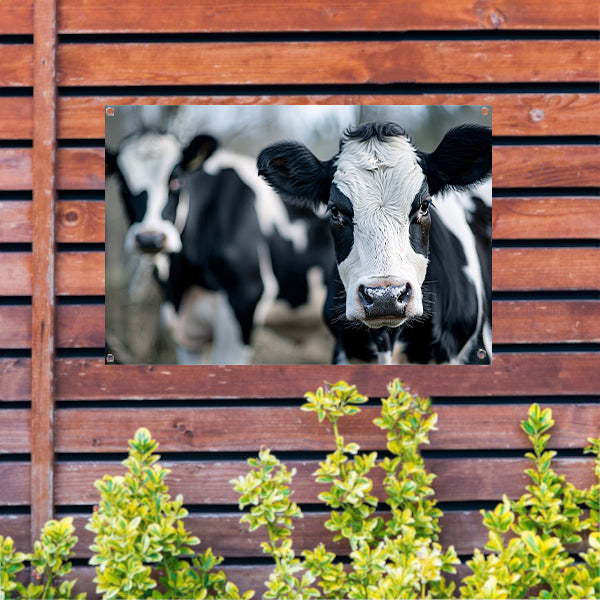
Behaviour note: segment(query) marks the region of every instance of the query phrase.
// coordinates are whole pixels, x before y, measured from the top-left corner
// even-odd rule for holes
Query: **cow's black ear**
[[[107,148],[105,148],[105,177],[116,172],[118,168],[117,165],[117,153],[113,153]]]
[[[194,170],[200,167],[213,153],[217,147],[218,144],[216,139],[209,135],[196,135],[183,151],[182,166],[187,170]]]
[[[258,156],[257,161],[258,172],[285,201],[302,206],[317,208],[320,204],[327,203],[329,196],[329,191],[333,175],[332,161],[320,161],[305,145],[295,142],[279,142],[262,150]]]
[[[475,125],[463,125],[450,130],[433,153],[424,155],[425,167],[431,195],[445,188],[463,188],[484,180],[492,171],[492,132],[491,128]]]

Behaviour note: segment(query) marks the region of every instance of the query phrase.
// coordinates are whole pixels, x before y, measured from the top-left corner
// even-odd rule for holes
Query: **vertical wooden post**
[[[39,0],[34,3],[34,70],[33,183],[33,227],[32,374],[31,461],[31,481],[32,541],[39,537],[40,530],[48,519],[53,516],[54,432],[54,382],[55,254],[55,194],[56,126],[56,0]]]

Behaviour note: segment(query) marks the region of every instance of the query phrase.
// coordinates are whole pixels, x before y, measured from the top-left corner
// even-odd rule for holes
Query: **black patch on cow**
[[[475,288],[464,272],[467,261],[461,244],[454,234],[446,228],[434,208],[430,212],[432,222],[430,232],[430,259],[425,281],[422,287],[425,317],[414,323],[406,323],[399,338],[406,344],[405,351],[410,362],[428,363],[432,359],[439,363],[448,361],[457,355],[474,333],[477,326],[478,306]]]
[[[305,145],[295,142],[280,142],[263,149],[259,154],[257,160],[258,172],[285,201],[302,206],[316,208],[321,204],[326,204],[329,198],[329,188],[334,174],[333,159],[322,163]]]
[[[315,266],[321,267],[325,279],[335,264],[333,245],[333,241],[329,232],[328,219],[316,216],[313,210],[293,205],[285,204],[289,219],[296,223],[300,222],[306,227],[308,239],[305,251],[298,251],[290,240],[281,235],[276,226],[273,233],[268,236],[269,247],[273,271],[279,286],[278,299],[284,300],[293,308],[306,304],[309,298],[309,288],[307,276],[308,270]]]
[[[133,223],[142,221],[147,211],[148,195],[146,191],[144,191],[136,195],[132,195],[125,186],[122,192],[123,195],[127,213],[130,220]]]
[[[176,218],[177,209],[179,202],[179,190],[175,191],[169,189],[168,199],[164,209],[161,214],[161,217],[165,220],[174,223]]]
[[[354,238],[354,232],[353,221],[354,213],[352,204],[349,198],[340,191],[336,184],[332,184],[330,190],[330,196],[328,204],[328,210],[331,233],[333,237],[336,256],[337,264],[341,264],[348,256],[353,246]]]
[[[426,180],[412,202],[409,217],[409,237],[411,246],[415,253],[420,254],[427,257],[429,253],[429,232],[431,224],[431,218],[429,213],[431,206],[431,199],[429,195]]]
[[[482,181],[488,177],[492,168],[492,133],[491,128],[475,125],[462,125],[450,130],[444,137],[435,151],[430,154],[419,152],[421,165],[426,174],[429,185],[430,194],[434,195],[445,188],[454,188],[461,189]]]
[[[256,242],[261,236],[254,205],[254,193],[240,178],[233,169],[225,169],[213,176],[199,169],[187,175],[185,183],[190,194],[190,202],[188,218],[182,233],[183,252],[173,256],[167,290],[167,298],[178,309],[184,293],[190,286],[197,285],[209,290],[223,290],[227,295],[231,306],[240,324],[244,343],[249,344],[254,311],[264,289],[261,277]]]

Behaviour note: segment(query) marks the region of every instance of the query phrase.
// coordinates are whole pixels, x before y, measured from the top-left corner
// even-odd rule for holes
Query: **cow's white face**
[[[328,205],[338,257],[338,270],[346,292],[346,319],[359,320],[372,327],[397,326],[409,318],[420,316],[423,312],[421,285],[425,278],[427,267],[427,238],[429,227],[428,215],[423,210],[423,201],[428,202],[429,197],[424,173],[419,163],[416,149],[406,137],[394,137],[384,141],[374,137],[364,141],[357,139],[345,140],[335,164],[335,169]]]
[[[328,161],[321,161],[304,145],[294,142],[279,142],[262,150],[257,161],[259,172],[279,194],[289,201],[309,206],[327,205],[335,247],[338,269],[346,295],[345,317],[350,321],[358,320],[371,327],[398,327],[407,320],[423,315],[423,295],[421,287],[425,279],[428,265],[431,196],[450,188],[464,189],[486,178],[491,171],[491,129],[475,125],[464,125],[448,131],[434,152],[427,154],[417,149],[403,129],[396,124],[375,122],[348,129],[342,137],[339,154]]]
[[[163,252],[174,253],[181,251],[182,246],[180,233],[174,223],[178,220],[175,211],[166,211],[169,198],[169,183],[174,168],[182,160],[182,145],[173,135],[154,132],[146,132],[141,135],[126,139],[120,149],[117,158],[117,165],[130,194],[126,199],[127,207],[132,223],[125,240],[125,246],[128,251],[138,250],[151,253]],[[181,202],[177,209],[185,207]]]

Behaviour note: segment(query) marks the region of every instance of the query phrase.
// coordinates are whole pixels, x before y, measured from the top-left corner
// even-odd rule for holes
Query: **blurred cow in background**
[[[197,135],[184,147],[174,134],[154,129],[142,129],[125,138],[115,153],[106,150],[106,173],[118,175],[127,214],[131,223],[125,238],[125,250],[142,254],[151,260],[163,290],[162,321],[175,343],[179,364],[246,364],[251,360],[250,341],[255,325],[283,318],[299,319],[302,310],[319,315],[326,295],[326,280],[335,265],[335,257],[326,219],[319,217],[310,209],[286,205],[257,174],[254,159],[218,148],[217,140],[209,135]]]

